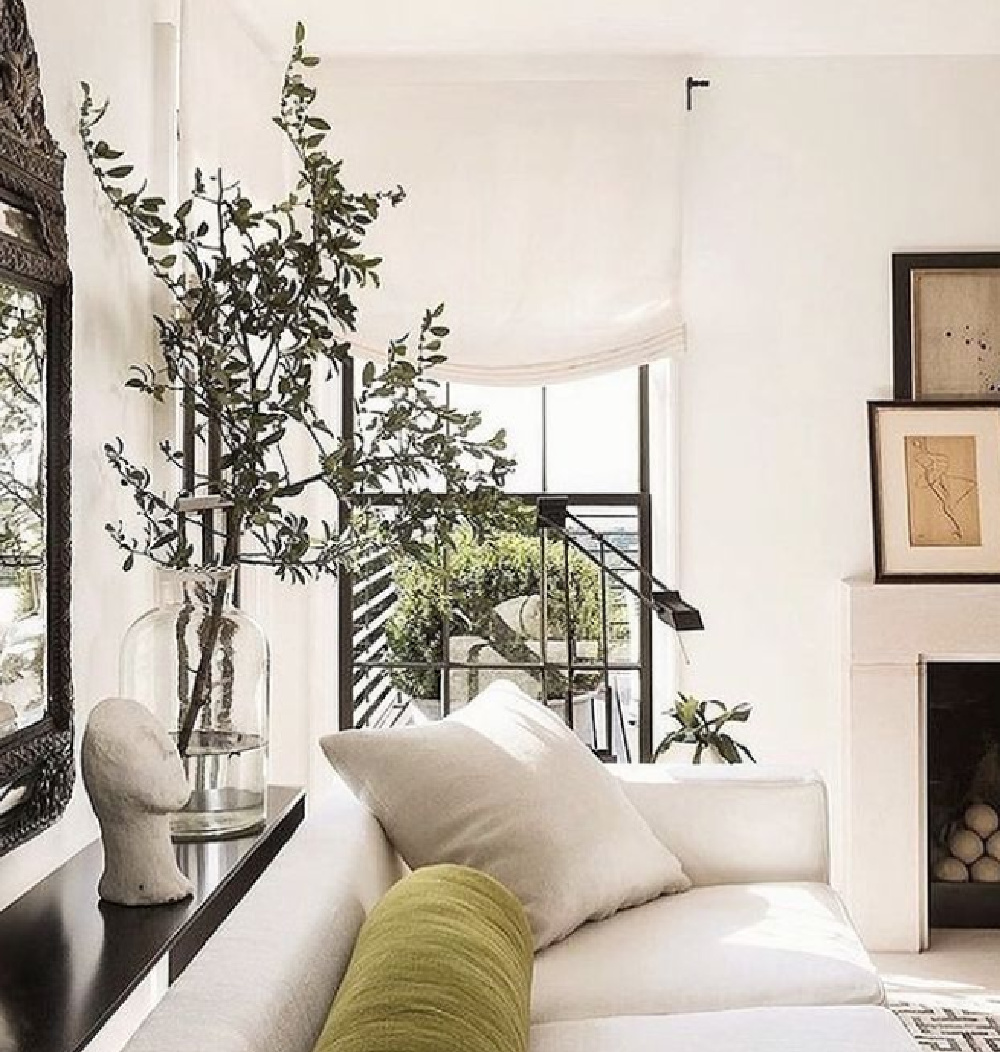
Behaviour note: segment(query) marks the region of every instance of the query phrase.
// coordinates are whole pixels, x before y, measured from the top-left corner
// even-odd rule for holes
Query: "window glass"
[[[543,426],[542,408],[543,396],[541,388],[524,389],[497,387],[477,387],[452,383],[450,387],[450,400],[453,407],[464,412],[475,410],[481,411],[483,422],[481,436],[489,437],[502,427],[507,431],[507,449],[517,462],[517,468],[508,476],[505,488],[511,492],[538,492],[542,490]]]
[[[602,540],[596,538],[571,522],[568,531],[579,545],[588,551],[611,572],[602,575],[596,564],[577,551],[571,550],[571,580],[574,584],[574,604],[575,664],[582,665],[605,662],[610,666],[635,664],[639,661],[638,601],[628,588],[640,589],[641,581],[632,564],[640,562],[638,512],[631,509],[581,505],[570,508],[572,514]],[[562,545],[556,542],[551,546],[561,550]]]
[[[546,389],[546,422],[547,488],[549,492],[630,492],[638,489],[638,372],[631,369],[622,372],[551,386]]]
[[[554,531],[538,533],[534,499],[525,499],[523,523],[483,539],[464,526],[437,558],[374,558],[355,575],[351,629],[355,726],[396,726],[436,719],[461,708],[496,679],[508,679],[562,717],[591,748],[624,760],[636,757],[640,692],[647,661],[640,649],[641,606],[626,586],[637,589],[642,502],[638,496],[639,432],[639,372],[632,370],[613,376],[532,390],[448,385],[449,403],[462,412],[478,410],[484,418],[480,438],[506,428],[509,448],[519,465],[506,484],[509,491],[530,495],[546,491],[565,494],[577,522],[567,524],[573,540],[567,548]],[[623,494],[609,502],[608,492]]]

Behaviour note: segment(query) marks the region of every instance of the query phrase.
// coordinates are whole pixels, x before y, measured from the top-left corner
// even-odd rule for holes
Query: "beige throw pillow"
[[[464,864],[491,874],[517,896],[527,912],[537,950],[566,936],[583,923],[691,886],[676,857],[659,841],[626,796],[620,784],[557,716],[507,681],[496,682],[464,708],[438,723],[389,730],[349,730],[322,738],[321,746],[336,771],[377,817],[399,854],[412,868],[441,863]]]

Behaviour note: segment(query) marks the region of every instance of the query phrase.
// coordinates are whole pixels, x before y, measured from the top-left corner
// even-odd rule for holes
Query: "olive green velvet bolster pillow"
[[[314,1052],[525,1052],[528,1046],[529,1002],[533,961],[533,938],[523,909],[514,895],[492,877],[467,867],[447,864],[420,868],[396,884],[376,906],[361,929],[350,962]]]

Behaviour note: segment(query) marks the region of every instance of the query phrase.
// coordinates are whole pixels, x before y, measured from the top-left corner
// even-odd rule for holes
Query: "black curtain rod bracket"
[[[693,94],[696,89],[708,89],[711,85],[711,81],[707,79],[702,79],[688,76],[686,80],[686,110],[689,112],[693,110]]]

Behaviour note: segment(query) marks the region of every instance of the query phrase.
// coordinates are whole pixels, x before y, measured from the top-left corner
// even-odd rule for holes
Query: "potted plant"
[[[756,762],[748,747],[734,739],[725,728],[728,724],[748,722],[752,710],[748,703],[739,703],[730,708],[716,699],[701,700],[694,696],[678,692],[678,699],[667,713],[679,725],[664,737],[654,751],[654,761],[663,759],[667,762],[716,763],[740,764],[745,760]]]
[[[194,797],[174,829],[190,837],[237,833],[263,818],[268,655],[258,629],[233,607],[234,571],[239,566],[268,566],[282,579],[299,583],[355,565],[373,550],[417,557],[429,546],[442,545],[462,522],[478,533],[506,516],[502,484],[514,462],[505,453],[505,433],[479,436],[480,414],[449,408],[434,370],[444,361],[442,306],[426,311],[413,340],[404,335],[386,348],[384,360],[363,365],[353,432],[340,433],[324,419],[316,393],[352,362],[352,336],[358,322],[353,290],[378,281],[380,259],[364,253],[364,237],[383,209],[403,201],[403,190],[353,192],[342,180],[342,162],[326,150],[329,123],[312,111],[316,93],[305,78],[319,60],[304,51],[305,30],[299,23],[274,120],[297,161],[297,180],[287,196],[275,203],[257,204],[227,175],[195,173],[193,191],[172,213],[97,130],[107,110],[84,83],[80,127],[84,150],[99,187],[131,231],[155,278],[170,294],[171,309],[156,317],[162,362],[134,365],[127,385],[155,401],[176,400],[183,408],[184,440],[159,442],[165,468],[178,474],[176,490],[160,491],[149,468],[134,460],[118,437],[104,446],[108,462],[134,499],[141,529],[131,533],[122,522],[107,524],[108,533],[124,554],[125,571],[142,555],[168,572],[162,604],[137,626],[122,656],[123,687],[145,695],[171,728],[192,782]],[[390,487],[400,495],[390,518],[381,514],[376,496]],[[304,495],[319,495],[329,511],[311,514]]]

